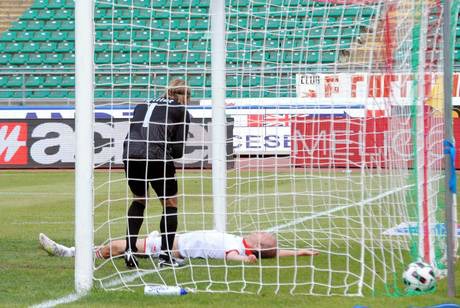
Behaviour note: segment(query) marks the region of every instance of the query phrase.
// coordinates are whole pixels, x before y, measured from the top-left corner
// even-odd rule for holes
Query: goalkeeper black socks
[[[178,225],[177,212],[177,208],[173,207],[165,207],[163,215],[160,222],[160,228],[162,240],[161,245],[161,251],[169,251],[173,249],[173,245],[176,231]]]
[[[126,240],[126,250],[130,250],[133,252],[137,252],[136,244],[138,235],[143,222],[143,217],[144,213],[145,205],[137,201],[133,201],[130,206],[128,213],[128,226]]]

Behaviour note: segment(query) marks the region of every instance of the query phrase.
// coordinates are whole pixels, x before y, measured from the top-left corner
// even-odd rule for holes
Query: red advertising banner
[[[293,121],[291,127],[291,134],[292,138],[291,147],[292,162],[297,165],[311,167],[344,167],[355,168],[363,166],[370,168],[411,168],[414,157],[414,152],[412,140],[412,123],[409,119],[399,118],[384,118],[310,117],[297,116]],[[418,149],[418,155],[429,155],[427,159],[433,164],[441,164],[443,156],[442,142],[443,138],[443,131],[442,126],[436,118],[426,119],[429,133],[425,136],[421,134],[424,143],[428,145],[424,153],[424,149]],[[460,128],[460,119],[454,119],[455,126]],[[460,138],[460,132],[457,128],[455,137]],[[459,166],[459,161],[457,157],[457,166]]]

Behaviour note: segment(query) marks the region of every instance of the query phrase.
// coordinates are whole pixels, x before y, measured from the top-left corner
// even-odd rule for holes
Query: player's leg
[[[102,246],[95,248],[95,257],[101,259],[106,259],[124,254],[126,250],[126,240],[113,240],[107,245]],[[145,245],[146,239],[142,238],[143,239],[137,239],[136,244],[137,252],[144,253],[145,253]]]
[[[134,198],[128,210],[127,226],[125,248],[125,262],[128,267],[136,267],[138,264],[136,259],[133,254],[138,251],[136,244],[138,235],[143,222],[144,210],[145,210],[146,198],[148,195],[148,187],[146,163],[142,161],[125,161],[124,163],[125,171],[128,181],[129,186]]]
[[[51,255],[63,257],[74,257],[75,255],[75,248],[73,247],[67,247],[63,245],[57,243],[49,238],[44,234],[40,232],[39,237],[39,242],[42,248],[46,251]]]
[[[163,164],[163,168],[157,168],[157,170],[163,169],[162,172],[162,177],[151,182],[152,187],[155,191],[163,206],[163,213],[160,222],[160,230],[162,239],[161,244],[160,264],[166,266],[178,266],[182,265],[172,255],[173,245],[178,225],[177,208],[178,203],[177,199],[178,185],[175,176],[175,167],[173,162],[167,162]]]

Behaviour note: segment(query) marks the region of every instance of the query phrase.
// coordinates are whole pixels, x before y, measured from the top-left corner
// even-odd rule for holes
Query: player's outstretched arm
[[[257,259],[255,255],[244,256],[240,255],[236,250],[234,251],[230,251],[226,254],[226,258],[225,259],[229,261],[242,261],[245,263],[252,264],[257,262]]]
[[[278,255],[279,257],[298,256],[314,256],[319,254],[319,252],[315,250],[309,249],[288,250],[285,249],[282,249],[278,250]]]

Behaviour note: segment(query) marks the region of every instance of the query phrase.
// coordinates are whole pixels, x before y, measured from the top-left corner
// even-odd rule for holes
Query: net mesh
[[[153,284],[180,285],[208,292],[285,292],[322,295],[404,294],[401,277],[404,267],[411,261],[422,259],[442,269],[442,233],[437,222],[443,219],[441,192],[443,188],[442,158],[443,120],[442,107],[441,6],[439,1],[380,1],[247,0],[226,2],[226,77],[227,115],[232,118],[228,125],[227,232],[242,237],[254,231],[269,231],[277,236],[279,250],[316,249],[320,255],[312,257],[298,256],[261,259],[252,264],[210,258],[189,260],[183,268],[161,269],[154,254],[140,260],[140,268],[127,270],[121,255],[95,261],[95,278],[103,288],[118,289]],[[121,158],[118,153],[129,125],[130,112],[137,103],[163,95],[168,83],[177,78],[185,79],[192,90],[190,131],[184,156],[177,164],[180,233],[213,229],[211,157],[211,43],[209,2],[200,0],[175,1],[149,0],[97,1],[95,5],[96,49],[96,98],[113,110],[126,108],[123,118],[106,120],[121,133],[106,142],[113,144],[110,163],[102,162],[109,170],[97,174],[95,186],[95,244],[106,245],[112,240],[125,240],[127,211],[132,199],[124,174],[119,169]],[[161,205],[152,191],[144,216],[140,238],[160,229]]]

